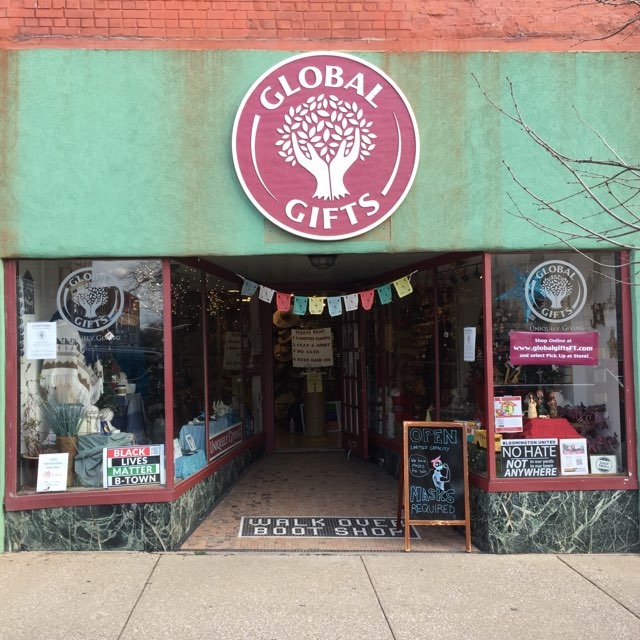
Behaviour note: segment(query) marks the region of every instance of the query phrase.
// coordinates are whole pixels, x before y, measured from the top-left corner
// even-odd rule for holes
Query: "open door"
[[[342,405],[343,445],[349,452],[364,458],[368,457],[368,434],[365,417],[366,399],[366,389],[364,373],[364,344],[361,338],[362,332],[361,316],[356,311],[343,315],[341,334],[342,366]]]

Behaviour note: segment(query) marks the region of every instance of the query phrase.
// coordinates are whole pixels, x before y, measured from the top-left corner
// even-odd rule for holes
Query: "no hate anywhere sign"
[[[502,466],[502,477],[558,477],[558,438],[549,439],[503,439],[501,448]]]
[[[107,488],[114,487],[125,487],[165,483],[165,472],[164,445],[150,445],[148,446],[139,446],[104,448],[103,453],[103,487]]]

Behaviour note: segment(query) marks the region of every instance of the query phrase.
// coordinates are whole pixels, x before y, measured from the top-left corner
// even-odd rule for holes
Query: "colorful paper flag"
[[[244,296],[252,296],[256,291],[259,285],[251,280],[245,279],[242,287],[241,294]]]
[[[270,303],[272,300],[275,292],[273,289],[260,285],[259,300]]]
[[[283,312],[288,312],[290,308],[291,304],[291,294],[285,293],[277,292],[276,296],[277,306],[277,310]]]
[[[406,276],[393,282],[394,286],[399,297],[401,298],[411,293],[412,293],[413,289],[407,276]]]
[[[304,296],[294,296],[294,315],[304,316],[307,311],[308,301],[308,297]]]
[[[342,300],[340,296],[333,297],[327,297],[327,303],[330,316],[334,317],[342,314]]]
[[[324,307],[324,298],[320,297],[309,297],[309,313],[313,315],[318,315],[322,314]]]
[[[392,292],[390,284],[386,284],[377,288],[376,290],[378,294],[381,304],[385,305],[392,301]]]
[[[347,311],[353,311],[357,310],[358,306],[358,294],[348,294],[343,296],[345,309]]]
[[[375,292],[375,290],[369,290],[360,292],[360,298],[362,305],[365,310],[370,310],[373,304]]]

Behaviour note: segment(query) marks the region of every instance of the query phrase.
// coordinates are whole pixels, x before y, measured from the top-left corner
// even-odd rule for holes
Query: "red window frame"
[[[264,431],[246,440],[234,450],[212,462],[188,478],[176,483],[174,476],[175,469],[172,448],[165,446],[166,486],[157,488],[103,489],[95,488],[74,492],[19,494],[17,490],[18,482],[19,432],[18,390],[18,354],[16,282],[17,260],[9,260],[4,263],[6,373],[5,390],[5,510],[10,511],[19,511],[32,509],[119,504],[171,502],[246,450],[255,446],[266,437]],[[163,311],[165,415],[165,443],[173,442],[174,422],[173,412],[166,409],[173,406],[173,357],[171,299],[170,259],[162,258],[163,286]],[[213,265],[199,260],[182,260],[206,273],[213,273],[232,280],[235,276],[218,269]]]
[[[621,253],[621,273],[622,350],[631,356],[623,358],[623,368],[624,380],[626,460],[627,470],[626,474],[546,478],[542,480],[502,478],[496,477],[495,455],[487,455],[487,476],[470,471],[470,479],[472,484],[488,492],[518,492],[592,490],[630,490],[638,488],[636,453],[635,392],[633,364],[633,353],[629,257],[627,253]],[[483,271],[485,275],[483,280],[484,334],[485,338],[484,349],[487,354],[492,353],[493,338],[492,333],[493,322],[491,253],[484,253],[483,258]],[[495,426],[493,412],[488,410],[486,418],[487,442],[494,442]],[[485,358],[485,380],[493,381],[493,358]],[[486,407],[493,407],[493,385],[486,384]]]

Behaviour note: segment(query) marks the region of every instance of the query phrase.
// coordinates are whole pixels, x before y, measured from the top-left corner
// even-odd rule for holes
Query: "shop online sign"
[[[419,154],[419,135],[413,112],[401,90],[382,71],[358,58],[346,54],[322,52],[304,54],[290,58],[270,69],[257,80],[247,93],[237,112],[233,130],[232,149],[235,168],[244,191],[261,213],[274,224],[295,235],[316,240],[337,240],[357,236],[379,225],[391,216],[407,195],[416,174]]]
[[[598,332],[546,332],[542,333],[534,332],[512,331],[510,335],[510,362],[515,365],[537,364],[558,365],[598,365]]]

